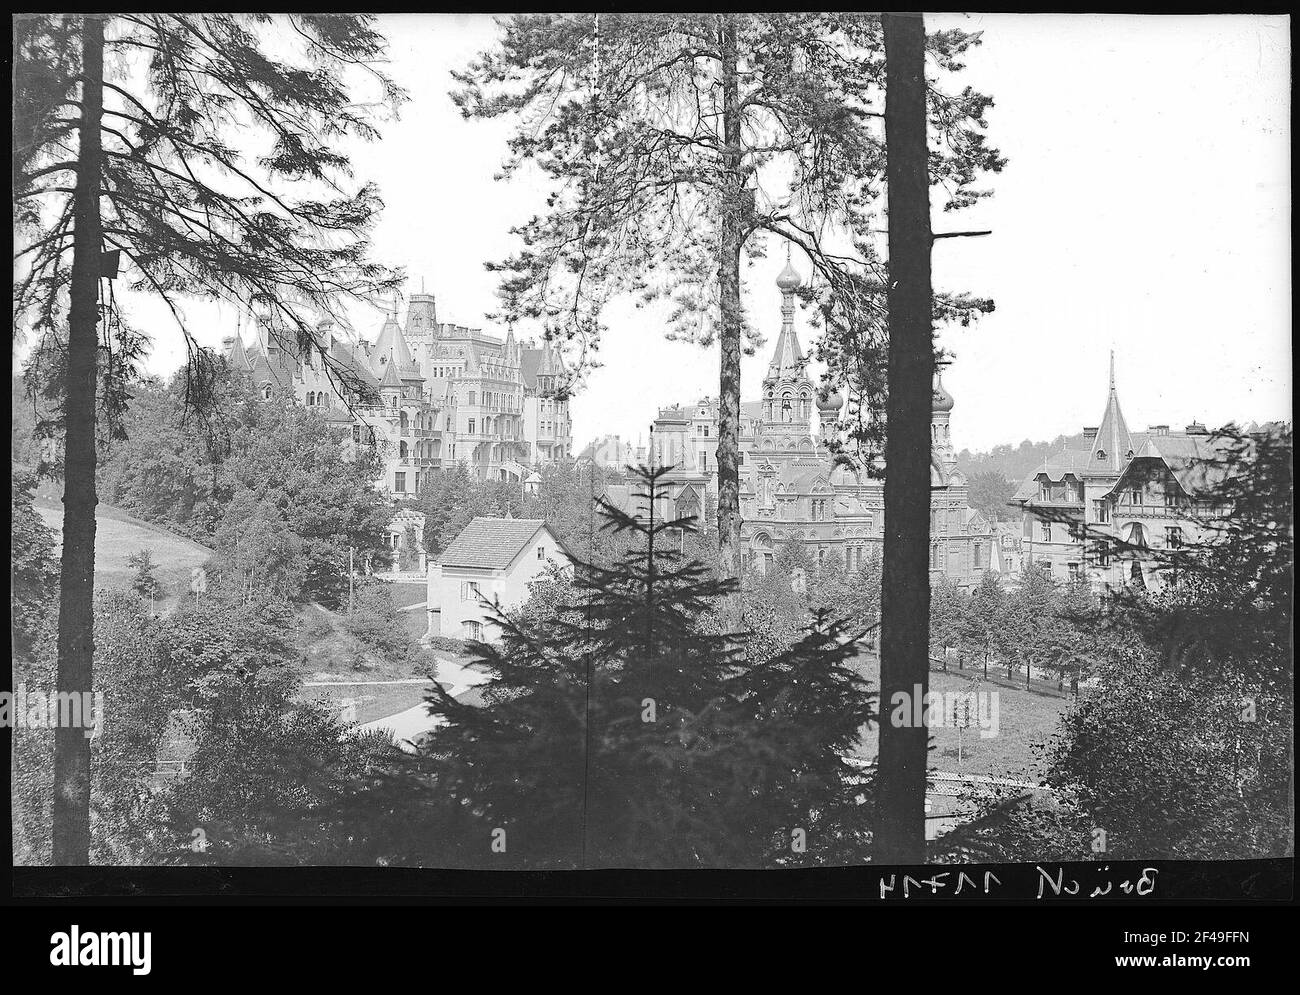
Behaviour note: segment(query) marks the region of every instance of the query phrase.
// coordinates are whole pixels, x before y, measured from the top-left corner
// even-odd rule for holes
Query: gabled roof
[[[493,518],[479,517],[472,520],[438,558],[441,565],[485,569],[505,569],[519,556],[540,530],[546,528],[545,520]]]
[[[1222,446],[1213,437],[1206,435],[1180,435],[1149,435],[1112,488],[1110,494],[1121,491],[1130,475],[1130,468],[1145,460],[1158,460],[1164,463],[1185,493],[1192,498],[1204,495],[1215,487],[1224,477],[1225,469],[1214,461]]]

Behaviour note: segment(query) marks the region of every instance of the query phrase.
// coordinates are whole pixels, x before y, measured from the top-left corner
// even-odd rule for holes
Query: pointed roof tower
[[[246,372],[252,370],[252,363],[248,356],[243,343],[242,336],[237,334],[234,339],[230,353],[227,359],[230,367],[239,372]]]
[[[383,360],[392,357],[399,365],[401,369],[408,369],[417,365],[407,343],[401,327],[394,314],[390,314],[381,329],[372,351],[376,373],[383,372]]]
[[[1119,473],[1128,461],[1128,455],[1132,450],[1132,439],[1120,407],[1115,381],[1114,353],[1112,349],[1110,360],[1110,375],[1109,390],[1106,408],[1089,456],[1089,470]]]
[[[794,293],[803,283],[801,276],[794,270],[789,257],[788,244],[786,265],[775,281],[782,294],[782,325],[768,370],[768,379],[794,378],[802,376],[805,361],[794,326]]]
[[[390,353],[389,360],[384,366],[384,373],[383,378],[380,384],[381,388],[395,388],[400,391],[403,385],[402,379],[398,371],[398,363],[392,353]]]

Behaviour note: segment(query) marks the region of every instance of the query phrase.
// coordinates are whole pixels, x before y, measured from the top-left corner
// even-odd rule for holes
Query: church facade
[[[769,570],[782,543],[801,542],[817,564],[836,556],[851,571],[882,552],[884,532],[883,480],[835,462],[827,446],[844,402],[838,394],[819,400],[795,326],[795,294],[802,280],[789,263],[776,281],[782,296],[781,327],[758,401],[742,402],[740,433],[740,487],[741,537],[744,557],[754,570]],[[938,379],[933,394],[930,512],[930,563],[932,580],[945,577],[962,587],[977,585],[985,572],[998,567],[997,540],[989,520],[969,505],[966,477],[958,470],[949,432],[953,400]],[[637,449],[638,462],[671,468],[663,513],[695,516],[710,528],[717,501],[716,459],[718,414],[716,398],[705,398],[694,404],[659,409],[648,446]],[[611,487],[607,498],[628,506],[637,487],[630,479],[626,485]]]
[[[572,431],[567,398],[558,390],[566,376],[559,354],[549,343],[517,342],[512,329],[502,338],[477,329],[438,321],[434,295],[411,294],[405,327],[390,313],[373,342],[343,340],[329,321],[317,327],[318,349],[298,354],[285,349],[261,322],[251,346],[235,335],[224,342],[224,356],[233,370],[248,377],[262,396],[288,395],[351,433],[354,445],[377,445],[385,455],[385,471],[377,486],[396,498],[418,492],[428,472],[463,462],[477,478],[523,480],[532,469],[572,456]],[[340,370],[360,389],[344,399]]]

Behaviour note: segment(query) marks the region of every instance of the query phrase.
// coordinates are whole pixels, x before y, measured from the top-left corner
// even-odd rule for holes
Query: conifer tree
[[[367,299],[396,285],[399,275],[369,260],[368,232],[383,204],[371,184],[350,191],[349,160],[337,148],[341,138],[375,138],[374,108],[404,98],[380,67],[386,43],[364,15],[283,15],[297,43],[271,47],[266,29],[276,14],[148,13],[86,16],[32,15],[18,19],[15,72],[21,152],[14,155],[16,331],[26,326],[41,339],[36,356],[49,367],[48,392],[60,400],[65,489],[59,628],[59,690],[82,693],[92,689],[96,439],[98,408],[114,414],[124,407],[128,372],[141,347],[103,283],[121,274],[134,291],[159,297],[176,319],[188,352],[187,402],[204,409],[219,366],[210,352],[198,347],[179,305],[184,298],[217,299],[268,312],[275,337],[298,353],[316,350],[345,390],[353,379],[317,340],[314,323],[325,314],[346,325],[345,301]],[[60,864],[85,864],[89,853],[90,752],[78,729],[56,732],[53,861]],[[358,100],[352,88],[360,74],[376,85],[378,101]]]
[[[800,12],[517,15],[506,21],[500,42],[456,76],[461,87],[452,95],[467,117],[512,117],[517,124],[502,175],[509,176],[526,164],[538,167],[553,185],[544,211],[517,227],[522,249],[491,267],[502,272],[502,294],[510,313],[539,318],[551,337],[579,342],[582,360],[590,359],[601,330],[601,311],[620,292],[671,303],[669,336],[719,348],[718,507],[716,537],[725,574],[739,575],[739,441],[741,356],[758,342],[742,303],[742,259],[764,252],[764,239],[798,248],[811,263],[819,289],[807,293],[841,332],[828,358],[838,376],[856,370],[864,425],[883,403],[883,270],[872,242],[872,217],[881,188],[884,154],[879,128],[885,70],[878,14]],[[967,87],[949,92],[936,81],[923,94],[935,135],[933,173],[956,208],[985,195],[974,182],[1003,162],[982,136],[989,99]],[[978,35],[943,30],[927,40],[939,71],[955,73]],[[991,305],[960,295],[950,300],[950,312],[967,316]]]
[[[850,664],[857,647],[845,625],[820,613],[793,648],[756,663],[747,655],[743,635],[715,631],[706,622],[737,584],[681,551],[675,534],[692,520],[662,516],[665,469],[640,469],[639,517],[601,501],[604,530],[629,537],[627,553],[609,566],[578,560],[566,588],[574,600],[545,613],[493,614],[498,641],[473,644],[478,663],[492,675],[473,703],[458,700],[436,685],[427,703],[444,723],[429,736],[405,783],[425,785],[421,795],[436,861],[501,868],[778,866],[797,863],[865,860],[870,827],[866,779],[851,758],[855,744],[874,714],[874,697]]]

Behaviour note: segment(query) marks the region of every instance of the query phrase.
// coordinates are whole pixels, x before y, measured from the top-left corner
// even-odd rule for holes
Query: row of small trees
[[[1027,686],[1035,669],[1054,675],[1060,688],[1068,680],[1075,691],[1082,675],[1098,661],[1090,635],[1101,605],[1086,583],[1059,584],[1037,565],[1029,565],[1012,584],[991,572],[985,574],[978,586],[968,592],[944,578],[934,586],[931,597],[930,634],[931,653],[945,669],[954,657],[960,668],[968,664],[981,668],[987,678],[990,665],[1004,667],[1009,681],[1017,669],[1023,669]]]

